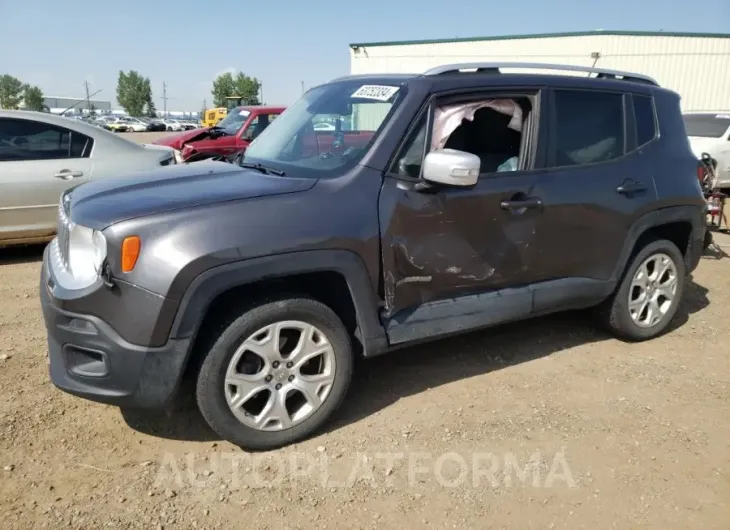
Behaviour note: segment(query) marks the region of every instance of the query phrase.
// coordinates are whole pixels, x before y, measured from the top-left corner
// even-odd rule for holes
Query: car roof
[[[726,110],[708,111],[702,110],[704,111],[688,111],[681,113],[684,115],[708,116],[722,115],[723,117],[730,116],[730,110]]]
[[[138,151],[145,148],[139,144],[106,130],[83,121],[43,112],[15,110],[0,110],[0,119],[4,118],[30,120],[49,124],[75,131],[93,138],[95,142],[95,150],[99,148],[104,149],[127,150],[131,152]]]
[[[437,90],[447,90],[451,88],[459,88],[487,86],[510,86],[582,88],[598,88],[646,93],[657,90],[673,92],[658,85],[652,78],[639,74],[570,65],[560,65],[529,63],[459,63],[452,65],[444,65],[423,73],[409,73],[387,74],[380,73],[347,75],[334,79],[330,83],[358,81],[370,84],[423,84]],[[499,68],[536,70],[529,72],[502,72]],[[552,73],[558,71],[573,71],[573,75]],[[458,71],[460,69],[482,69],[482,71]],[[603,74],[604,77],[588,77],[592,74]],[[628,76],[626,79],[616,75]]]
[[[263,105],[247,105],[243,106],[239,106],[234,108],[241,110],[256,111],[280,111],[285,109],[286,107],[277,106]]]

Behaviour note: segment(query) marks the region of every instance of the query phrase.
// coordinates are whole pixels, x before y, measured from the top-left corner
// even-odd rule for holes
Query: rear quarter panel
[[[699,216],[706,203],[697,177],[697,170],[698,160],[691,148],[686,132],[680,109],[680,99],[677,94],[666,90],[656,90],[654,95],[659,125],[659,141],[653,158],[656,165],[654,171],[654,180],[658,197],[658,204],[659,208],[684,205],[697,207]]]

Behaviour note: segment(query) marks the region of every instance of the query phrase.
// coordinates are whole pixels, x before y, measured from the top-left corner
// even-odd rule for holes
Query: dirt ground
[[[643,344],[624,344],[596,330],[582,314],[562,314],[414,348],[362,363],[343,409],[327,431],[308,441],[278,451],[250,455],[220,440],[206,427],[189,398],[168,414],[141,414],[92,403],[62,393],[49,382],[44,334],[37,292],[41,248],[0,251],[0,519],[2,528],[269,528],[513,528],[518,529],[585,528],[730,529],[730,332],[725,331],[725,304],[730,305],[730,257],[730,236],[719,236],[720,246],[702,260],[671,333]]]

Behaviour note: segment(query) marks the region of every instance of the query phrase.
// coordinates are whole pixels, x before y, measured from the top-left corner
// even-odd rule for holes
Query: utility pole
[[[167,83],[163,82],[163,113],[166,118],[167,116],[167,101],[166,88],[166,84]]]
[[[259,96],[260,104],[263,105],[265,104],[263,98],[263,85],[261,82],[259,85]]]
[[[84,83],[86,94],[87,107],[88,115],[91,115],[91,107],[90,100],[89,85],[88,81],[85,81]]]
[[[304,94],[304,81],[302,80],[301,82],[301,86],[302,94]]]

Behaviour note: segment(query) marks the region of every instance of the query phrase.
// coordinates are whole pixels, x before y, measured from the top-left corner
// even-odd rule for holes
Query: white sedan
[[[183,127],[180,122],[174,119],[169,119],[168,118],[161,120],[166,126],[167,130],[170,131],[179,131],[183,130]]]
[[[144,146],[80,120],[72,120],[52,114],[26,111],[0,110],[0,210],[0,247],[16,244],[38,243],[50,240],[56,231],[58,205],[62,194],[65,190],[91,180],[130,176],[139,171],[175,164],[174,150],[158,146]]]
[[[335,131],[336,128],[333,124],[325,122],[320,122],[313,125],[313,129],[316,131],[325,131],[330,132]]]
[[[694,154],[699,158],[706,152],[717,162],[716,171],[716,186],[723,189],[730,189],[730,111],[719,112],[695,112],[682,114],[687,135]]]
[[[127,125],[130,132],[147,132],[147,124],[137,118],[131,117],[122,117],[118,119],[118,121]]]

